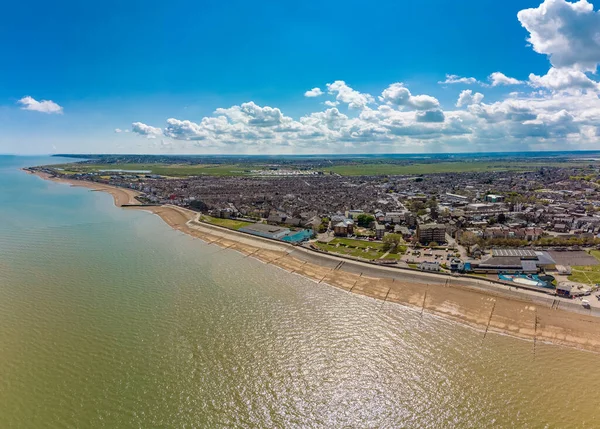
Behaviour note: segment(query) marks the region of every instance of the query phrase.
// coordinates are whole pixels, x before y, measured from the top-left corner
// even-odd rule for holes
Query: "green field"
[[[362,248],[354,248],[342,246],[337,246],[325,243],[318,242],[314,244],[320,249],[333,253],[343,254],[342,255],[357,257],[370,260],[374,259],[378,259],[384,254],[381,251]]]
[[[406,246],[400,246],[398,253],[390,253],[385,256],[386,252],[383,248],[383,243],[379,242],[373,242],[343,238],[337,238],[328,243],[317,242],[315,244],[319,249],[334,253],[367,259],[371,260],[383,258],[386,259],[399,259],[406,250]]]
[[[194,165],[166,164],[136,164],[132,163],[114,164],[83,164],[74,163],[70,164],[53,165],[52,168],[60,168],[64,169],[63,173],[67,174],[100,172],[103,170],[122,170],[125,175],[127,171],[149,171],[154,174],[171,177],[183,177],[204,175],[209,176],[232,176],[249,175],[254,166],[246,165],[223,165],[219,164],[209,165],[204,164]]]
[[[206,222],[215,225],[235,230],[238,230],[244,227],[253,224],[250,222],[242,221],[231,219],[215,218],[210,216],[202,215],[201,219]]]
[[[492,171],[523,171],[530,170],[541,167],[570,167],[579,166],[583,167],[589,165],[589,162],[585,163],[567,162],[548,163],[540,162],[511,162],[461,161],[459,162],[446,162],[402,165],[379,163],[369,164],[363,163],[335,166],[322,170],[325,172],[332,172],[344,176],[377,175],[408,175],[442,173],[477,172]]]
[[[375,249],[383,249],[383,243],[379,242],[374,242],[344,238],[336,238],[329,243],[334,245],[339,244],[346,246],[364,249],[368,247]]]
[[[326,173],[332,172],[344,176],[379,175],[409,175],[443,173],[498,171],[526,171],[541,167],[580,167],[584,168],[590,165],[590,161],[582,162],[544,162],[539,160],[530,162],[513,161],[450,161],[402,165],[382,162],[378,163],[354,163],[323,168],[322,171]],[[67,164],[56,165],[52,167],[64,169],[64,173],[80,173],[99,172],[103,170],[146,171],[156,174],[169,177],[208,176],[238,176],[251,175],[250,171],[264,168],[264,166],[247,164],[200,164],[196,165],[182,164],[148,164],[126,163],[104,164],[71,163]]]
[[[571,266],[572,274],[567,278],[570,280],[576,282],[593,285],[599,283],[600,283],[600,265],[593,266]],[[591,250],[589,253],[597,259],[600,260],[600,251],[596,250]]]

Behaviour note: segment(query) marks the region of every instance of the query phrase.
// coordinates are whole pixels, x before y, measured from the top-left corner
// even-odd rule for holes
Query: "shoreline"
[[[135,198],[142,193],[131,189],[127,189],[99,183],[68,179],[61,179],[50,175],[50,174],[39,171],[34,171],[27,169],[21,169],[28,174],[35,175],[43,179],[59,183],[68,184],[74,187],[82,187],[90,189],[94,191],[99,191],[108,193],[113,197],[115,206],[120,207],[124,205],[140,205],[141,203]]]
[[[133,190],[91,182],[56,178],[46,173],[24,169],[29,174],[35,175],[45,180],[106,192],[113,196],[115,206],[128,209],[143,210],[155,214],[171,227],[206,243],[233,250],[267,264],[271,264],[291,273],[300,275],[319,284],[323,283],[353,293],[389,302],[403,305],[424,313],[429,313],[465,324],[481,331],[484,337],[490,332],[533,341],[533,352],[538,341],[596,352],[600,352],[600,319],[589,310],[584,310],[580,305],[553,297],[513,290],[508,286],[495,285],[491,286],[484,280],[440,276],[435,274],[400,270],[387,267],[371,266],[366,263],[348,261],[331,255],[319,254],[300,247],[251,236],[231,230],[197,221],[198,213],[181,207],[168,205],[134,207],[141,204],[134,198],[141,194]]]

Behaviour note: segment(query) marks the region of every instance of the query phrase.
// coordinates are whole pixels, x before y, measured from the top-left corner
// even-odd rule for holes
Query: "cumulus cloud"
[[[559,68],[565,67],[585,71],[595,71],[600,60],[600,14],[594,10],[593,5],[585,0],[570,2],[563,0],[546,0],[536,8],[525,9],[520,11],[517,16],[521,24],[529,33],[528,41],[532,46],[535,52],[547,55],[554,67]]]
[[[439,107],[439,101],[434,97],[427,95],[421,95],[413,96],[409,90],[400,82],[392,84],[384,90],[379,98],[380,101],[387,103],[391,105],[402,106],[420,110],[427,110]]]
[[[596,144],[600,119],[600,100],[595,91],[577,92],[554,91],[531,94],[511,93],[504,100],[484,104],[482,94],[468,90],[463,91],[459,97],[461,109],[443,111],[437,103],[423,103],[423,99],[406,93],[404,85],[392,84],[383,92],[378,105],[364,107],[358,112],[350,110],[346,113],[334,107],[304,115],[297,119],[287,116],[279,108],[259,105],[253,102],[216,109],[213,114],[195,121],[169,118],[163,130],[140,123],[132,124],[132,131],[146,136],[171,138],[175,141],[187,141],[193,145],[231,151],[282,152],[322,152],[378,150],[421,150],[434,143],[437,151],[441,146],[461,150],[465,148],[487,150],[502,148],[518,150],[575,147]],[[414,108],[426,106],[435,106],[431,108]]]
[[[439,109],[434,110],[422,111],[416,112],[416,121],[418,122],[435,123],[444,122],[445,118],[443,111]]]
[[[133,122],[131,128],[134,133],[145,136],[150,139],[163,135],[161,128],[157,128],[140,122]]]
[[[375,101],[373,97],[369,94],[359,92],[350,87],[343,81],[338,80],[334,82],[326,84],[329,94],[336,95],[336,100],[342,103],[348,104],[349,108],[360,109]]]
[[[490,82],[492,87],[503,85],[516,85],[524,83],[524,82],[514,78],[506,76],[506,75],[500,72],[493,72],[489,77]]]
[[[443,81],[438,81],[438,84],[468,84],[466,85],[479,83],[478,80],[472,77],[463,77],[456,75],[450,74],[446,74],[446,79]]]
[[[591,79],[583,72],[579,70],[561,68],[559,69],[552,67],[545,76],[539,76],[532,73],[529,76],[529,84],[534,87],[539,88],[545,88],[553,90],[584,89],[599,90],[599,84]]]
[[[304,93],[305,98],[306,97],[317,97],[322,95],[323,93],[320,88],[316,87]]]
[[[17,101],[22,105],[21,109],[25,110],[34,111],[50,114],[63,114],[63,107],[54,102],[50,100],[44,100],[38,101],[30,96],[26,96]]]
[[[472,90],[463,90],[460,94],[456,104],[457,107],[467,106],[473,104],[479,104],[484,99],[484,95],[478,92],[473,94]]]
[[[196,120],[168,118],[164,130],[137,122],[132,125],[132,132],[152,138],[163,136],[180,145],[188,144],[230,151],[252,151],[260,153],[303,152],[333,153],[338,151],[377,152],[444,150],[451,151],[476,150],[516,150],[589,149],[597,147],[600,130],[600,88],[591,71],[596,69],[600,27],[597,12],[584,0],[571,3],[561,0],[546,0],[537,8],[519,12],[519,20],[530,33],[529,41],[536,52],[549,56],[552,66],[543,77],[531,73],[526,83],[497,71],[488,77],[489,85],[473,78],[450,75],[441,84],[476,84],[495,87],[504,93],[493,102],[485,103],[483,94],[469,89],[461,91],[456,102],[456,108],[443,109],[437,98],[426,94],[415,95],[401,82],[392,83],[383,90],[377,100],[369,94],[358,92],[340,79],[326,85],[327,93],[334,98],[323,102],[327,107],[324,111],[310,112],[296,118],[288,117],[277,107],[259,105],[251,101],[229,107],[216,109],[213,114]],[[503,86],[524,85],[537,89],[533,92],[510,92]],[[323,95],[319,87],[304,93],[307,97]]]

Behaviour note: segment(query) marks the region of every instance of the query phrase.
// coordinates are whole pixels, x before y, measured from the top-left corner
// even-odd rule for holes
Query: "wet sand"
[[[177,206],[165,205],[152,207],[127,207],[127,209],[142,209],[156,214],[173,228],[211,244],[237,251],[247,256],[315,281],[316,283],[329,285],[354,293],[381,300],[383,305],[389,302],[404,305],[422,313],[434,314],[460,322],[480,330],[484,337],[489,333],[503,334],[533,341],[532,346],[535,350],[536,343],[540,341],[592,351],[600,353],[600,318],[573,302],[559,301],[553,297],[532,293],[518,292],[511,288],[491,285],[486,281],[463,278],[454,278],[427,273],[411,272],[348,262],[330,255],[322,255],[284,243],[279,243],[196,221],[198,213]],[[110,193],[114,197],[115,205],[136,204],[136,191],[88,182],[51,178],[47,175],[38,174],[42,178]]]

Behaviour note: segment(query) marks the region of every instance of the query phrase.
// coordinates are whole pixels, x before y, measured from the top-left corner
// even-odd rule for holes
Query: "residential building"
[[[375,222],[375,226],[376,238],[381,240],[384,237],[386,229],[384,225],[377,222]]]
[[[418,268],[423,271],[440,271],[440,265],[439,261],[434,261],[430,262],[428,261],[424,261],[419,264]]]
[[[333,225],[334,235],[339,236],[345,237],[348,235],[353,233],[354,221],[351,219],[345,219],[339,222],[338,222]]]
[[[418,225],[416,234],[419,242],[423,244],[429,244],[430,242],[445,243],[446,241],[445,235],[446,233],[446,229],[445,225],[441,224],[427,224],[423,225]]]

